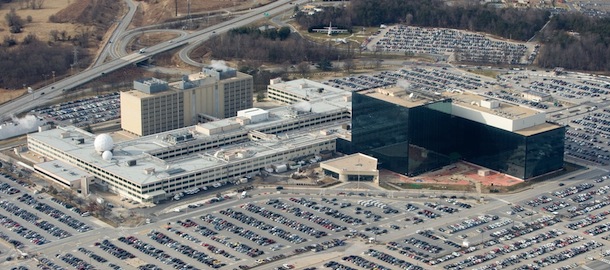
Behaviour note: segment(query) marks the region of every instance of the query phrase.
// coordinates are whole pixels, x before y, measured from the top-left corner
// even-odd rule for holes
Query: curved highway
[[[120,40],[119,36],[120,37],[130,24],[132,20],[138,5],[132,0],[124,0],[130,10],[118,21],[118,24],[111,35],[108,41],[104,46],[102,50],[92,65],[93,67],[101,65],[108,57],[110,53],[111,55],[114,47],[112,42]]]
[[[64,91],[68,91],[92,80],[98,78],[123,67],[143,61],[152,56],[184,45],[189,45],[188,48],[194,48],[214,34],[225,32],[233,28],[243,26],[265,17],[264,12],[272,15],[280,13],[293,8],[289,0],[279,0],[271,4],[254,9],[243,15],[230,20],[176,39],[171,43],[165,42],[146,48],[146,52],[142,54],[135,53],[97,65],[80,73],[44,87],[36,90],[31,94],[24,95],[0,106],[0,114],[5,118],[24,112],[31,110],[46,103],[52,102],[56,98],[60,97]],[[295,3],[303,3],[307,0],[300,0]]]

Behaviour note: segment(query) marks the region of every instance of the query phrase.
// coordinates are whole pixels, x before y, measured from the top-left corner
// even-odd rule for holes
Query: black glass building
[[[341,150],[349,153],[358,152],[372,156],[378,159],[381,168],[412,176],[438,169],[457,161],[463,160],[523,179],[527,179],[563,168],[563,160],[565,127],[546,123],[517,131],[509,131],[453,115],[452,110],[452,99],[439,97],[421,102],[410,102],[408,98],[404,98],[399,102],[390,102],[368,94],[352,93],[352,130],[351,145],[337,143]]]

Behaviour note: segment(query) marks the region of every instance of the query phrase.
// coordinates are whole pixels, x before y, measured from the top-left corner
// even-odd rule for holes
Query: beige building
[[[360,153],[349,155],[320,163],[320,166],[326,176],[327,175],[344,182],[372,182],[379,185],[379,171],[377,168],[377,159]]]
[[[202,72],[185,76],[181,81],[170,83],[154,78],[150,78],[134,81],[134,89],[126,92],[121,92],[120,98],[121,102],[121,125],[122,129],[140,136],[144,136],[192,125],[211,119],[218,119],[236,116],[238,110],[251,108],[253,103],[253,80],[251,76],[229,68],[221,69],[203,68]]]

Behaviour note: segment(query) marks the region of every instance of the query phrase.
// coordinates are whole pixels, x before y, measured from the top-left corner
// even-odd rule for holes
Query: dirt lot
[[[177,8],[177,16],[176,15],[176,8],[174,0],[159,0],[157,1],[144,1],[140,2],[140,7],[134,19],[133,27],[136,27],[153,24],[160,23],[176,17],[181,17],[188,15],[188,7],[185,1],[179,1],[179,4]],[[260,4],[264,4],[275,0],[204,0],[206,1],[197,0],[195,1],[190,1],[190,14],[194,16],[201,14],[206,14],[207,12],[220,10],[231,11],[250,8]]]
[[[20,96],[26,92],[26,90],[25,89],[13,90],[8,90],[0,88],[0,104],[4,103]]]

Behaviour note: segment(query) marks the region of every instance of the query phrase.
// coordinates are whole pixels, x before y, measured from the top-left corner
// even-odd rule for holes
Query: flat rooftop
[[[537,125],[527,128],[522,129],[515,131],[515,133],[520,134],[524,136],[529,136],[541,133],[559,128],[563,127],[562,126],[554,124],[548,123],[542,123],[544,124]]]
[[[304,98],[311,100],[319,99],[331,96],[340,95],[350,95],[350,92],[337,88],[318,82],[306,79],[291,80],[293,81],[275,83],[268,86],[268,88],[272,88],[284,92],[288,92],[293,94],[296,96]]]
[[[206,140],[210,141],[220,135],[230,135],[239,132],[243,133],[253,130],[258,130],[267,126],[277,125],[287,121],[297,121],[302,117],[315,116],[319,113],[346,110],[347,103],[341,104],[331,101],[320,100],[311,103],[311,109],[304,112],[295,111],[291,106],[269,109],[269,120],[247,125],[218,134],[209,136],[195,131],[195,126],[188,127],[142,137],[130,139],[119,136],[112,136],[115,141],[112,160],[105,160],[94,149],[95,135],[72,126],[63,127],[39,133],[33,133],[28,136],[52,146],[76,158],[140,185],[156,182],[170,175],[226,165],[228,161],[215,154],[221,149],[212,149],[208,151],[202,151],[182,156],[176,159],[163,160],[149,154],[156,151],[163,151],[179,145],[165,139],[170,135],[193,134],[192,140]],[[340,129],[342,123],[330,123],[325,126],[311,127],[306,130],[302,129],[278,135],[269,135],[269,139],[222,146],[222,152],[231,151],[243,153],[239,156],[246,158],[254,158],[267,155],[276,152],[318,142],[323,142],[336,137]],[[235,117],[201,125],[219,126],[226,125],[236,125]],[[334,131],[324,135],[320,131],[330,129]],[[146,174],[145,170],[154,170],[155,174]],[[135,160],[135,165],[129,167],[128,162]]]
[[[410,92],[406,89],[398,87],[390,87],[388,88],[377,88],[377,89],[361,91],[360,94],[364,94],[368,96],[372,97],[388,102],[409,108],[417,107],[433,101],[435,99],[428,95],[424,95],[420,93],[416,92]],[[443,99],[439,93],[438,98]],[[430,95],[434,95],[434,93],[430,93]]]
[[[354,154],[338,158],[323,162],[325,164],[332,167],[337,168],[348,171],[377,171],[377,159],[360,153]]]
[[[372,90],[366,90],[359,93],[409,108],[420,106],[433,101],[445,99],[452,99],[454,104],[469,108],[471,109],[501,116],[508,119],[516,120],[545,112],[526,107],[520,106],[498,100],[496,100],[499,104],[499,108],[491,109],[482,106],[480,102],[493,99],[464,91],[447,91],[440,93],[422,93],[418,91],[412,91],[398,87],[392,87],[388,88],[379,88]]]
[[[481,106],[481,102],[487,100],[493,100],[493,99],[468,92],[458,91],[452,92],[443,92],[442,95],[452,99],[454,104],[469,108],[471,109],[501,116],[508,119],[516,120],[528,117],[536,114],[545,113],[528,107],[520,106],[498,100],[499,104],[499,108],[491,109]]]
[[[146,152],[172,145],[158,137],[146,137],[114,143],[112,160],[104,160],[101,155],[95,151],[93,143],[96,138],[92,135],[85,135],[77,128],[70,126],[39,133],[30,134],[31,137],[49,144],[74,157],[139,185],[153,183],[172,175],[187,172],[197,171],[218,166],[223,166],[230,162],[229,156],[241,153],[240,158],[255,158],[272,154],[276,152],[327,140],[332,135],[324,136],[318,130],[307,133],[294,132],[287,136],[276,136],[272,139],[260,141],[250,141],[243,143],[224,146],[220,149],[198,152],[170,162],[166,162],[151,156]],[[44,168],[61,173],[63,168],[71,168],[63,165],[58,169],[53,162],[47,164],[43,164]],[[85,140],[82,144],[77,144],[72,138],[81,138]],[[154,169],[155,174],[147,174],[146,170]],[[128,161],[135,161],[135,165],[129,166]],[[216,154],[222,149],[223,155]],[[76,177],[65,175],[69,179]]]
[[[90,174],[83,170],[79,168],[64,162],[60,160],[54,160],[50,161],[36,164],[36,166],[44,170],[60,177],[69,181],[69,182],[78,181],[85,177],[91,176]]]

